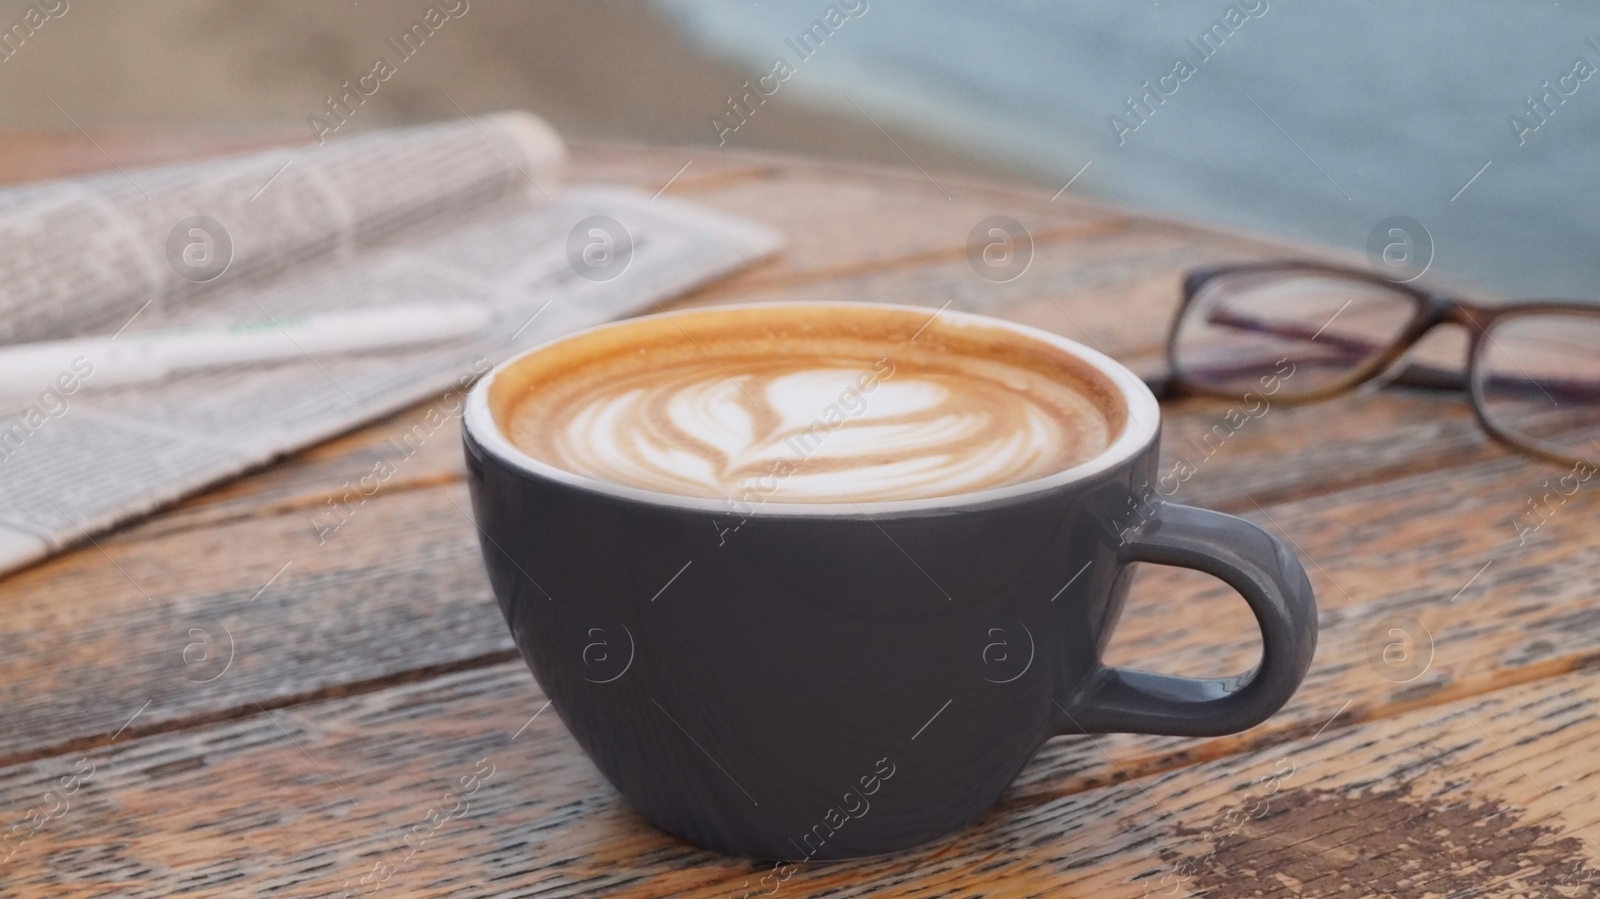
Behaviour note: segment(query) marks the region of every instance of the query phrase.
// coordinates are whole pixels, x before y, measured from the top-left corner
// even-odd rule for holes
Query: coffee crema
[[[927,309],[840,305],[715,308],[644,318],[587,332],[549,345],[500,372],[490,390],[490,406],[499,428],[517,448],[548,465],[600,480],[668,494],[728,500],[737,509],[764,503],[860,503],[953,496],[1030,481],[1073,467],[1102,453],[1120,433],[1127,413],[1116,387],[1103,374],[1065,350],[1009,329],[948,313],[929,320]]]

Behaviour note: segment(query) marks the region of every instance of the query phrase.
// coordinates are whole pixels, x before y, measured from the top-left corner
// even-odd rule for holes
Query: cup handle
[[[1284,542],[1248,521],[1223,513],[1175,504],[1161,504],[1152,519],[1138,531],[1127,535],[1117,558],[1121,567],[1139,561],[1194,569],[1217,577],[1242,594],[1256,616],[1263,640],[1262,662],[1253,673],[1226,679],[1191,678],[1097,665],[1074,696],[1060,704],[1062,733],[1125,732],[1180,736],[1219,736],[1239,732],[1260,723],[1278,710],[1296,691],[1312,662],[1317,636],[1317,612],[1313,592],[1302,567]]]

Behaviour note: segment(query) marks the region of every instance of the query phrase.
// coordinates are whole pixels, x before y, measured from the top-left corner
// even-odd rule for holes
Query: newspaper
[[[0,190],[0,345],[208,323],[273,322],[301,313],[422,302],[477,302],[494,310],[494,322],[472,336],[399,350],[221,368],[171,377],[159,383],[99,388],[73,371],[36,385],[0,384],[0,572],[14,569],[101,531],[291,452],[470,382],[513,352],[577,329],[640,311],[775,251],[782,240],[766,227],[629,189],[603,186],[559,187],[563,145],[545,123],[523,113],[399,130],[197,164],[123,172]]]

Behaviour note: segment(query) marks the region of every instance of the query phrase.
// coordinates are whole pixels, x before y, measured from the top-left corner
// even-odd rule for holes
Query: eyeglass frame
[[[1202,396],[1231,397],[1233,392],[1185,377],[1176,357],[1179,336],[1186,315],[1205,286],[1221,277],[1249,273],[1319,274],[1366,282],[1411,299],[1415,309],[1411,319],[1385,349],[1333,382],[1303,393],[1283,396],[1280,400],[1291,405],[1320,401],[1351,390],[1388,370],[1439,324],[1461,325],[1468,333],[1465,371],[1459,372],[1420,363],[1410,363],[1388,382],[1431,389],[1466,390],[1475,420],[1492,438],[1522,453],[1553,462],[1592,464],[1600,460],[1547,449],[1532,438],[1498,426],[1486,413],[1481,366],[1483,344],[1493,342],[1489,330],[1504,319],[1534,315],[1577,315],[1600,319],[1600,307],[1592,302],[1546,299],[1514,299],[1491,305],[1393,280],[1371,272],[1316,261],[1284,260],[1230,264],[1192,269],[1184,274],[1181,301],[1174,315],[1164,348],[1169,373],[1166,387]]]

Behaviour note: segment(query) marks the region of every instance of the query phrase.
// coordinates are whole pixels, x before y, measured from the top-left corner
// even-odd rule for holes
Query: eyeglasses
[[[1272,392],[1273,400],[1312,401],[1349,390],[1384,373],[1431,328],[1446,322],[1464,326],[1471,335],[1464,374],[1413,362],[1392,378],[1393,383],[1424,387],[1467,389],[1476,418],[1491,436],[1523,452],[1563,463],[1600,463],[1600,305],[1563,301],[1522,300],[1487,306],[1393,282],[1365,272],[1306,262],[1272,262],[1196,270],[1185,275],[1183,299],[1166,346],[1173,386],[1208,395],[1238,397],[1249,392]]]

